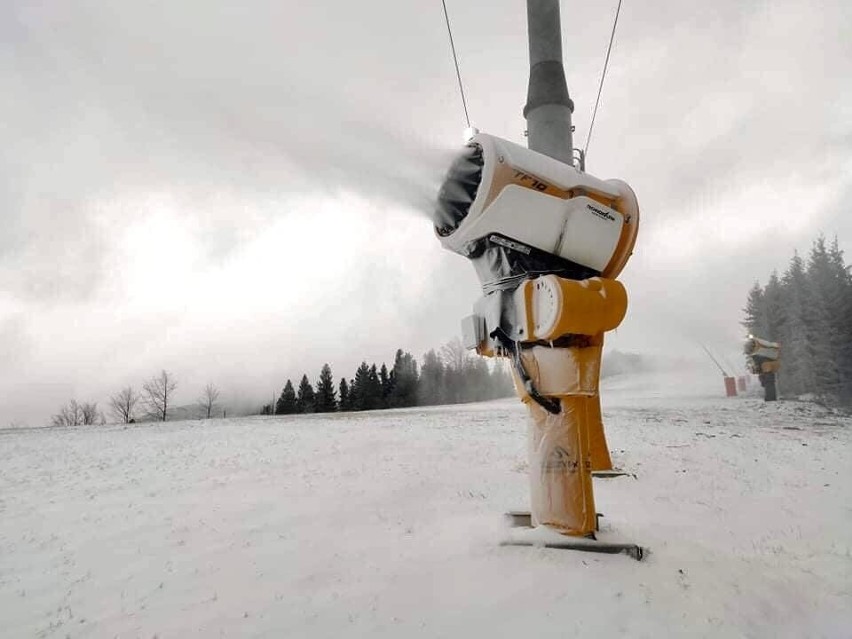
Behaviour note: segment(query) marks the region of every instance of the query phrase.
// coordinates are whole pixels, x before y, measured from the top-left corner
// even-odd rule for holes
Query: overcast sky
[[[397,346],[420,355],[452,338],[480,292],[472,268],[464,259],[439,248],[426,213],[448,159],[461,142],[464,123],[440,2],[373,2],[204,1],[5,0],[0,8],[0,422],[42,425],[68,398],[101,401],[125,384],[137,385],[164,367],[178,376],[178,402],[193,402],[206,382],[217,383],[227,396],[264,399],[304,371],[315,377],[324,361],[348,377],[360,361],[390,361]],[[643,216],[636,252],[623,276],[632,301],[627,319],[607,344],[622,350],[694,355],[701,341],[730,360],[738,359],[741,312],[747,290],[823,233],[852,254],[852,2],[803,0],[690,2],[679,0],[625,0],[586,169],[595,176],[624,178],[637,192]],[[523,106],[528,75],[524,2],[447,0],[474,126],[523,144]],[[575,110],[576,144],[585,139],[616,3],[562,2],[566,73]]]

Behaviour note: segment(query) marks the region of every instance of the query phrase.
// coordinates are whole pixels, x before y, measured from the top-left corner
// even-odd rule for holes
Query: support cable
[[[587,157],[589,145],[598,110],[603,86],[607,71],[619,16],[623,0],[619,0],[614,20],[608,47],[602,72],[596,100],[583,152],[583,158]]]
[[[448,32],[451,49],[457,76],[460,93],[465,116],[466,123],[468,128],[470,127],[470,121],[466,99],[456,51],[445,0],[442,0],[442,5]]]

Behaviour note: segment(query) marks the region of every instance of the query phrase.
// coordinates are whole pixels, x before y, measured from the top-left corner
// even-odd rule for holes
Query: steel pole
[[[530,61],[530,73],[527,102],[523,112],[527,121],[528,143],[529,148],[573,166],[573,132],[572,121],[573,103],[569,96],[562,59],[562,44],[559,0],[527,0],[527,11]]]

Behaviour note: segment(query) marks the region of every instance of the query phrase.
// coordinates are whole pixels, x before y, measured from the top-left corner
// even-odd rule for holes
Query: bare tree
[[[202,394],[198,400],[198,405],[200,408],[202,413],[206,414],[207,420],[211,417],[216,401],[220,394],[220,392],[213,383],[208,383],[204,388]]]
[[[177,386],[176,382],[171,374],[163,369],[160,374],[152,378],[143,385],[144,400],[150,413],[158,420],[165,422],[167,420],[168,412],[173,393]]]
[[[81,407],[76,400],[72,399],[64,406],[60,410],[60,412],[52,417],[52,424],[55,426],[77,426],[83,424],[83,412]]]
[[[106,422],[103,413],[99,411],[96,402],[84,403],[80,406],[82,417],[82,425],[102,425]]]
[[[441,359],[446,366],[457,371],[462,371],[467,363],[472,359],[469,353],[463,345],[460,339],[457,337],[440,348],[440,353]]]
[[[105,422],[103,415],[98,409],[96,402],[88,403],[80,403],[73,399],[60,409],[60,412],[52,417],[52,425],[57,426],[101,425]]]
[[[134,409],[141,397],[132,387],[128,386],[111,397],[109,403],[111,412],[120,423],[130,423],[134,418]]]

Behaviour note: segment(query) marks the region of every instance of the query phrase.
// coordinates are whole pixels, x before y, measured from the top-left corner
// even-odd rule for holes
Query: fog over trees
[[[765,285],[755,284],[748,294],[743,324],[754,336],[781,343],[781,369],[778,375],[778,387],[782,395],[793,396],[811,393],[830,401],[852,403],[852,292],[852,276],[836,239],[828,246],[824,237],[819,237],[813,244],[807,259],[794,253],[784,274],[771,273]]]
[[[342,377],[336,387],[330,364],[323,365],[315,389],[311,384],[307,375],[303,374],[296,394],[292,380],[288,379],[274,405],[264,405],[262,414],[288,414],[312,412],[357,411],[481,401],[513,395],[512,380],[502,361],[493,361],[490,366],[486,359],[473,355],[456,339],[437,351],[431,350],[426,353],[421,367],[411,354],[398,348],[391,369],[384,362],[380,365],[363,361],[358,367],[351,378]]]

